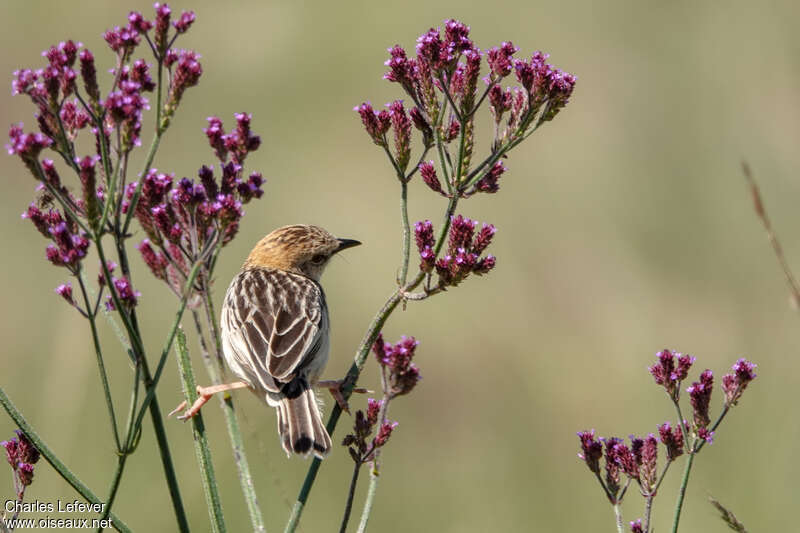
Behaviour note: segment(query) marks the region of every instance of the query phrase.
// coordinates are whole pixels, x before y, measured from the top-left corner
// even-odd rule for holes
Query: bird
[[[178,418],[185,420],[195,415],[214,393],[247,387],[277,410],[277,425],[281,444],[287,455],[295,454],[325,458],[332,448],[331,439],[323,423],[313,386],[328,386],[341,407],[347,409],[340,391],[341,381],[318,381],[328,361],[330,346],[330,319],[324,291],[320,283],[321,276],[331,258],[341,251],[361,244],[358,240],[339,238],[319,226],[297,224],[278,228],[261,239],[250,252],[240,271],[232,280],[226,292],[220,318],[222,353],[228,367],[240,381],[197,389],[199,396],[196,402]],[[184,401],[170,415],[187,407]]]

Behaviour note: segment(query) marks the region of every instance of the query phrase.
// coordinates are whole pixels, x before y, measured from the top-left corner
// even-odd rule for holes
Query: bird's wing
[[[322,344],[322,329],[325,302],[321,289],[315,282],[303,276],[272,269],[248,269],[236,276],[228,289],[223,307],[222,322],[224,333],[228,337],[227,348],[234,353],[230,354],[246,373],[250,374],[268,390],[278,392],[282,384],[291,381],[299,369],[316,354]]]

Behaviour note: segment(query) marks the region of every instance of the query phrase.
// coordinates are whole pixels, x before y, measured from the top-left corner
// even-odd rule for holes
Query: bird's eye
[[[311,262],[318,265],[323,263],[327,257],[323,254],[317,254],[312,257]]]

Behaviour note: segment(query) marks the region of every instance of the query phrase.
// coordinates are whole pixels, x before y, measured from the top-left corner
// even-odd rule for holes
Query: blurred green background
[[[668,347],[693,354],[719,377],[743,354],[759,364],[759,377],[697,461],[685,508],[683,531],[726,531],[705,498],[711,494],[727,505],[754,531],[787,531],[795,524],[797,461],[800,320],[789,306],[785,284],[753,211],[740,168],[742,158],[750,162],[791,263],[800,269],[799,214],[800,50],[796,29],[800,6],[792,2],[483,2],[442,2],[324,2],[172,3],[173,12],[195,9],[198,21],[179,45],[200,51],[205,72],[199,86],[188,91],[154,165],[188,177],[213,159],[201,129],[211,113],[231,124],[233,112],[248,110],[264,144],[247,162],[268,177],[265,198],[249,206],[238,238],[225,251],[218,267],[217,301],[252,244],[271,229],[292,222],[314,223],[366,243],[335,261],[323,279],[334,321],[329,377],[342,376],[369,321],[393,287],[400,243],[397,184],[381,151],[369,141],[351,107],[369,99],[377,106],[402,96],[398,86],[382,81],[386,48],[396,43],[412,48],[418,34],[452,16],[472,26],[472,37],[482,50],[511,39],[525,57],[538,48],[550,53],[552,63],[580,77],[569,107],[511,154],[500,192],[463,202],[460,212],[499,227],[491,252],[499,257],[496,271],[394,315],[384,331],[390,341],[409,333],[421,340],[417,358],[425,379],[413,393],[392,403],[391,417],[401,422],[385,454],[372,531],[613,531],[613,514],[596,482],[577,457],[577,430],[594,428],[602,435],[644,434],[675,414],[646,371],[657,350]],[[34,182],[16,158],[2,157],[0,163],[4,193],[0,197],[3,303],[0,307],[0,384],[61,458],[97,493],[105,496],[115,458],[86,323],[52,292],[66,275],[44,261],[45,242],[20,215],[32,197]],[[5,2],[0,6],[0,66],[7,95],[0,100],[0,123],[34,123],[28,98],[9,96],[12,70],[42,64],[41,49],[70,37],[94,50],[101,73],[112,65],[100,35],[134,8],[152,16],[150,2]],[[259,498],[270,530],[281,530],[309,462],[285,457],[276,438],[274,413],[251,395],[239,394],[240,413]],[[174,521],[148,416],[141,445],[129,463],[115,512],[139,531],[172,531]],[[340,447],[324,463],[303,520],[302,531],[338,530],[351,468],[348,454]],[[249,527],[221,414],[215,403],[205,410],[229,530],[244,531]],[[209,525],[188,426],[170,419],[167,426],[183,495],[193,526],[201,532]],[[139,306],[150,351],[160,347],[176,306],[137,260],[135,284],[144,293]],[[119,408],[124,411],[131,372],[111,333],[105,330],[106,359]],[[41,465],[26,498],[47,501],[76,495],[47,465]],[[444,204],[415,179],[410,190],[412,218],[439,220]],[[662,487],[653,512],[656,530],[668,530],[681,467],[676,467]],[[172,355],[158,395],[165,412],[182,398]],[[642,515],[642,499],[633,491],[624,505],[626,521]],[[375,365],[370,362],[362,383],[379,388]],[[1,414],[0,437],[8,439],[14,426]],[[354,513],[360,513],[366,482],[360,483]],[[339,441],[350,423],[345,418],[333,440]],[[194,365],[201,383],[206,381],[202,364]],[[488,110],[478,127],[489,129]],[[11,496],[10,478],[0,494]]]

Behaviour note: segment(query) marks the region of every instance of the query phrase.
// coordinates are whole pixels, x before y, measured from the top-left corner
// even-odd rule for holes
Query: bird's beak
[[[338,238],[339,244],[336,250],[336,252],[362,244],[361,242],[356,240],[350,239],[346,239]]]

